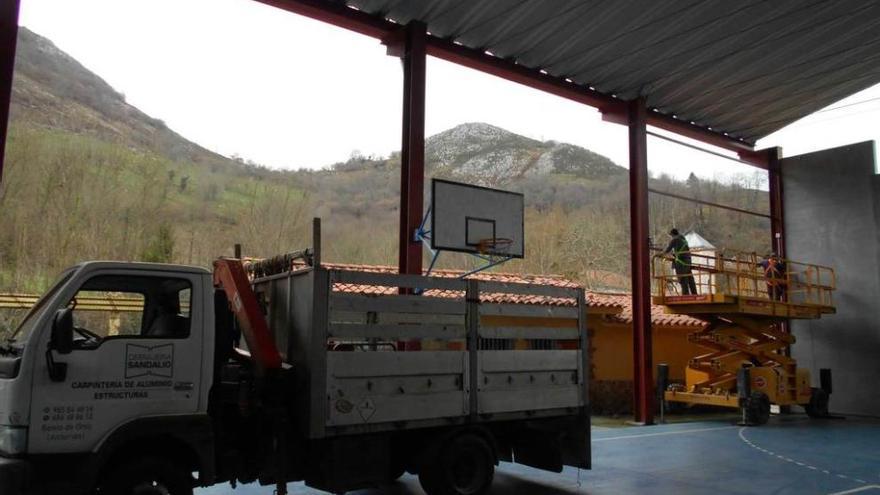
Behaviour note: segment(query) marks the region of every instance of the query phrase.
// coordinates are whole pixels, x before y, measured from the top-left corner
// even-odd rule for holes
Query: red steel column
[[[648,176],[647,161],[647,110],[644,98],[639,98],[628,103],[630,204],[632,275],[634,394],[633,404],[635,421],[647,425],[654,423],[654,409],[651,318],[651,298],[649,231]]]
[[[401,155],[401,188],[399,248],[399,272],[407,274],[422,274],[422,243],[413,237],[422,220],[423,214],[424,172],[425,94],[426,74],[426,29],[424,23],[412,22],[405,28],[402,58],[404,75],[402,140]]]
[[[771,248],[782,258],[786,257],[785,241],[783,183],[781,169],[781,148],[775,147],[760,151],[767,154],[769,193],[769,201],[771,221]]]
[[[18,28],[19,0],[2,0],[0,4],[0,179],[1,181],[5,160],[5,149],[8,125],[16,46]]]

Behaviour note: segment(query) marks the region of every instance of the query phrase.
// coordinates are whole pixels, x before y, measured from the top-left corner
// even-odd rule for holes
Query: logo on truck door
[[[125,379],[147,376],[151,376],[167,378],[172,378],[173,374],[174,354],[174,348],[173,344],[165,344],[152,346],[135,344],[126,344],[125,369]]]

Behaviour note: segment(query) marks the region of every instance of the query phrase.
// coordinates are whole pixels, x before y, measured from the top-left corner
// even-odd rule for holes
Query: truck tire
[[[756,391],[752,393],[748,400],[746,407],[746,419],[749,425],[757,426],[766,424],[769,420],[770,416],[770,401],[768,397],[765,393]]]
[[[827,418],[829,415],[829,406],[830,398],[827,392],[820,388],[811,388],[811,397],[809,403],[804,406],[805,411],[808,416],[812,418]]]
[[[474,434],[462,434],[446,441],[441,445],[431,446],[424,457],[419,476],[420,482],[427,495],[482,495],[488,492],[494,478],[495,458],[492,448],[483,438]]]
[[[191,474],[184,466],[169,459],[164,459],[156,457],[146,457],[131,460],[113,468],[102,485],[99,494],[104,495],[193,495],[193,482]]]

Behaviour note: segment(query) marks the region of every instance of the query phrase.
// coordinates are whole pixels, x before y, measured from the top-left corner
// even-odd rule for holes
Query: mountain
[[[185,160],[200,164],[233,166],[233,161],[189,141],[173,131],[161,120],[151,117],[125,101],[124,95],[113,88],[105,81],[45,38],[21,26],[18,37],[11,111],[11,118],[50,128],[91,136],[106,141],[153,151],[175,160]]]
[[[426,139],[426,163],[437,173],[479,182],[485,185],[502,185],[516,179],[531,176],[543,176],[549,174],[565,174],[588,179],[602,179],[625,174],[625,170],[606,157],[578,146],[550,141],[543,142],[525,137],[486,123],[465,123]]]
[[[314,215],[324,218],[324,259],[335,262],[392,264],[396,261],[399,211],[400,156],[378,157],[355,156],[320,170],[278,171],[245,160],[226,158],[180,136],[161,121],[128,104],[122,94],[44,37],[20,28],[5,169],[0,194],[0,290],[40,291],[61,269],[83,259],[114,259],[176,262],[208,266],[215,257],[229,254],[234,243],[243,243],[247,256],[263,256],[300,249],[310,243],[310,220]],[[426,144],[426,175],[518,191],[525,194],[526,258],[505,264],[504,271],[564,274],[591,288],[621,288],[628,272],[628,190],[626,170],[600,154],[572,144],[531,139],[487,123],[471,122],[428,137]],[[696,229],[720,248],[762,250],[767,237],[765,221],[660,197],[653,197],[650,228],[659,240],[671,225]],[[652,180],[653,187],[751,209],[766,207],[766,196],[748,183],[730,184],[696,180],[684,183],[661,177]],[[475,265],[466,255],[447,254],[441,258],[438,267],[467,268]]]

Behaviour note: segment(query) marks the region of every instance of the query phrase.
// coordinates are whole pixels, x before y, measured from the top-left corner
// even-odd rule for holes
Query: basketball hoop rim
[[[513,239],[509,238],[489,238],[485,239],[481,239],[477,245],[477,251],[482,254],[498,253],[503,254],[513,245]]]

